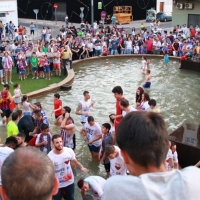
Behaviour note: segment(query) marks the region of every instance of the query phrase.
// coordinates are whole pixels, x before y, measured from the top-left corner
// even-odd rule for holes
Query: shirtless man
[[[84,99],[79,102],[76,112],[77,115],[80,115],[80,121],[83,125],[84,124],[87,122],[88,116],[90,116],[90,108],[95,106],[94,101],[93,103],[90,97],[90,95],[88,91],[84,91],[83,93]]]
[[[150,88],[151,84],[150,79],[151,79],[150,70],[148,70],[146,71],[145,84],[144,83],[143,88]]]

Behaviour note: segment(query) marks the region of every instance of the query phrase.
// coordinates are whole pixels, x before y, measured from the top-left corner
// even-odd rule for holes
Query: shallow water
[[[86,145],[79,133],[82,126],[79,121],[79,116],[75,115],[75,111],[79,101],[83,98],[82,92],[87,89],[91,94],[91,98],[96,102],[96,108],[91,109],[91,113],[99,124],[109,122],[108,115],[115,112],[115,98],[113,97],[112,90],[114,86],[121,85],[124,91],[124,95],[129,101],[132,106],[135,106],[135,95],[136,89],[144,83],[144,76],[141,72],[141,58],[123,59],[116,58],[114,59],[102,59],[98,61],[85,61],[77,65],[74,70],[75,72],[75,78],[71,90],[66,92],[62,91],[60,92],[61,98],[63,102],[63,106],[70,106],[72,110],[72,116],[75,121],[75,124],[77,128],[76,134],[77,138],[77,145],[76,152],[78,160],[87,168],[89,169],[89,175],[99,175],[105,177],[105,174],[103,166],[92,162],[90,154]],[[161,110],[165,119],[169,133],[185,122],[196,123],[200,123],[200,92],[199,88],[200,82],[200,75],[195,72],[187,71],[178,69],[179,63],[175,61],[170,61],[167,69],[164,67],[162,59],[152,59],[150,66],[152,81],[151,89],[146,90],[150,95],[151,98],[156,99],[157,105]],[[54,133],[59,133],[58,128],[53,125],[54,117],[50,115],[53,107],[53,92],[43,97],[37,98],[42,104],[43,108],[46,112]],[[75,171],[75,184],[80,177],[85,177],[85,175],[78,170]],[[0,127],[1,136],[5,141],[5,127]],[[81,199],[78,188],[76,188],[76,200]],[[36,99],[31,99],[32,102],[36,102]]]

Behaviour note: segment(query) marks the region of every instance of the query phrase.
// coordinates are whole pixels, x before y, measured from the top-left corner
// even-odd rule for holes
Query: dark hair
[[[141,103],[142,99],[142,95],[144,92],[143,88],[139,87],[138,88],[136,91],[136,104],[137,102]],[[138,89],[140,92],[140,94],[137,93]]]
[[[83,94],[84,96],[89,93],[88,91],[84,91]]]
[[[111,129],[111,125],[109,123],[105,123],[103,124],[102,125],[102,126],[109,130]]]
[[[39,200],[43,200],[50,199],[54,186],[55,175],[53,163],[46,154],[42,153],[39,149],[32,147],[28,147],[24,148],[19,148],[8,156],[4,162],[2,168],[2,184],[8,199],[13,200],[34,200],[38,199]]]
[[[7,138],[5,142],[6,145],[8,145],[12,144],[17,145],[18,143],[17,139],[15,138],[17,137],[11,136]]]
[[[43,115],[42,114],[40,110],[34,110],[34,112],[33,113],[37,116],[39,117]]]
[[[81,179],[77,182],[77,186],[81,189],[83,187],[84,183],[83,179]]]
[[[159,114],[151,112],[145,112],[140,111],[136,112],[132,112],[126,115],[121,121],[116,132],[116,140],[118,145],[121,150],[125,151],[132,160],[139,165],[146,167],[149,165],[152,165],[158,167],[164,162],[169,148],[168,143],[168,134],[165,123],[163,119]]]
[[[149,101],[150,99],[149,94],[148,93],[144,93],[144,100]]]
[[[115,152],[115,147],[112,145],[107,145],[105,149],[105,156],[108,157],[109,157],[109,155]]]
[[[52,136],[52,142],[54,142],[54,140],[58,138],[62,138],[61,135],[57,134],[56,134]]]
[[[110,117],[114,115],[115,117],[115,114],[110,114],[109,117],[110,121],[114,124],[114,122],[115,120]]]
[[[22,103],[27,100],[28,96],[27,95],[23,95],[22,99]]]
[[[146,72],[150,74],[151,71],[150,70],[146,70],[148,71]]]
[[[17,134],[17,136],[25,139],[26,138],[26,134],[22,132],[21,132]]]
[[[58,98],[59,100],[60,96],[57,92],[55,95],[54,93],[54,97]]]
[[[152,104],[152,106],[156,106],[156,100],[152,99],[151,100],[150,99],[148,103],[151,107]]]
[[[43,131],[49,128],[47,124],[42,124],[41,129]]]
[[[71,111],[71,108],[67,106],[63,107],[63,109],[68,113],[72,112]]]
[[[95,121],[93,120],[95,119],[91,116],[89,116],[88,119],[88,123],[91,122]]]
[[[15,83],[13,87],[16,88],[20,85],[17,83],[16,84]]]
[[[22,110],[17,110],[16,112],[18,115],[18,117],[22,115]]]
[[[122,86],[115,86],[112,91],[112,93],[115,93],[123,95],[123,91],[121,87]]]
[[[129,106],[129,101],[125,99],[121,99],[120,101],[120,105],[126,108]]]
[[[4,86],[2,86],[8,90],[10,89],[9,85],[8,84],[4,84]]]
[[[42,108],[41,103],[40,102],[37,102],[33,104],[37,106],[41,108]]]
[[[18,120],[17,119],[19,116],[17,112],[13,112],[15,113],[12,113],[12,121]]]

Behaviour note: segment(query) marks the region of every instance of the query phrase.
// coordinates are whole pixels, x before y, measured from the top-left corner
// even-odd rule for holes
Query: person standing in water
[[[147,70],[145,80],[145,85],[144,83],[143,88],[150,88],[151,84],[150,79],[151,79],[150,70]]]
[[[79,102],[76,112],[77,115],[80,115],[80,121],[83,125],[84,124],[87,122],[88,116],[90,116],[90,108],[95,106],[94,102],[92,102],[90,95],[91,94],[87,91],[84,91],[83,93],[84,99]]]
[[[169,58],[168,53],[166,50],[164,53],[164,66],[167,67],[169,62]]]

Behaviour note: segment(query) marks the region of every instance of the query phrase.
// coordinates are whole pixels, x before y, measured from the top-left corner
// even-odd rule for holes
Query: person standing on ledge
[[[123,116],[122,115],[122,110],[120,105],[120,101],[123,99],[125,99],[123,95],[123,91],[121,87],[122,86],[117,86],[113,88],[112,93],[113,93],[115,98],[116,98],[116,115],[112,115],[111,118],[114,119],[115,119],[114,125],[115,127],[115,132],[117,129],[118,125],[121,120]]]
[[[190,200],[200,199],[199,187],[200,181],[200,170],[196,167],[188,167],[181,170],[177,170],[167,171],[165,163],[166,156],[169,148],[168,132],[164,120],[160,114],[149,112],[137,111],[139,112],[132,112],[126,115],[119,124],[116,135],[117,143],[120,149],[126,165],[131,175],[127,176],[114,176],[108,179],[105,185],[102,200],[106,200],[110,199],[119,200],[135,199],[146,200],[148,199],[159,200],[179,199]]]
[[[88,116],[90,116],[90,108],[95,106],[94,102],[92,102],[90,95],[91,94],[87,91],[84,91],[83,93],[84,99],[79,102],[76,112],[77,115],[81,115],[80,118],[81,123],[84,124],[87,122]]]

